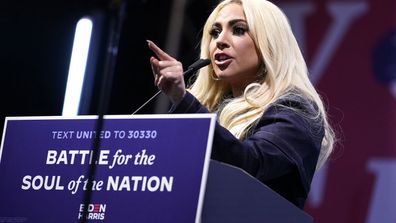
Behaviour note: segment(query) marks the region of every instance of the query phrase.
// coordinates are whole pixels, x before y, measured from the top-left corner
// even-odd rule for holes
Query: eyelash
[[[232,27],[233,34],[237,36],[241,36],[245,34],[248,30],[246,27],[242,26],[239,26],[237,25]],[[216,39],[222,31],[220,28],[216,27],[215,27],[210,30],[209,34],[212,38]]]
[[[233,29],[233,34],[242,36],[243,35],[247,32],[247,28],[246,28],[242,26],[235,26]]]
[[[221,32],[222,31],[218,28],[212,28],[209,33],[210,36],[215,39],[218,37]]]

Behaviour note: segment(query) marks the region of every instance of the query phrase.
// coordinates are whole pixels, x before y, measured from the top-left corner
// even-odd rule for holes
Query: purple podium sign
[[[205,188],[215,122],[215,114],[196,114],[192,115],[147,115],[125,116],[105,116],[102,132],[95,132],[96,116],[62,117],[20,117],[6,118],[0,152],[0,222],[79,222],[84,208],[83,196],[87,189],[88,167],[92,159],[93,142],[96,137],[100,137],[100,148],[92,190],[92,198],[88,208],[87,222],[200,222],[203,198]]]

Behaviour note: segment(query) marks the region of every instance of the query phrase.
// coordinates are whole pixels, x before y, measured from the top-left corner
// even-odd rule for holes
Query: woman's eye
[[[247,31],[248,30],[244,27],[237,26],[233,28],[233,34],[236,35],[240,36],[244,35]]]
[[[220,29],[216,28],[212,28],[209,33],[211,37],[216,39],[219,35],[220,35],[221,31]]]

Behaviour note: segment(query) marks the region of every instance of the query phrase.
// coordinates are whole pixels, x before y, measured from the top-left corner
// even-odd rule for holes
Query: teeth
[[[226,55],[222,54],[217,56],[217,60],[221,61],[229,59],[230,58]]]

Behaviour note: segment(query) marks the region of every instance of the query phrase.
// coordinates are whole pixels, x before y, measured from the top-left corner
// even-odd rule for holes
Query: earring
[[[215,72],[213,71],[212,70],[211,75],[212,79],[216,81],[222,80],[221,79],[215,76]]]

